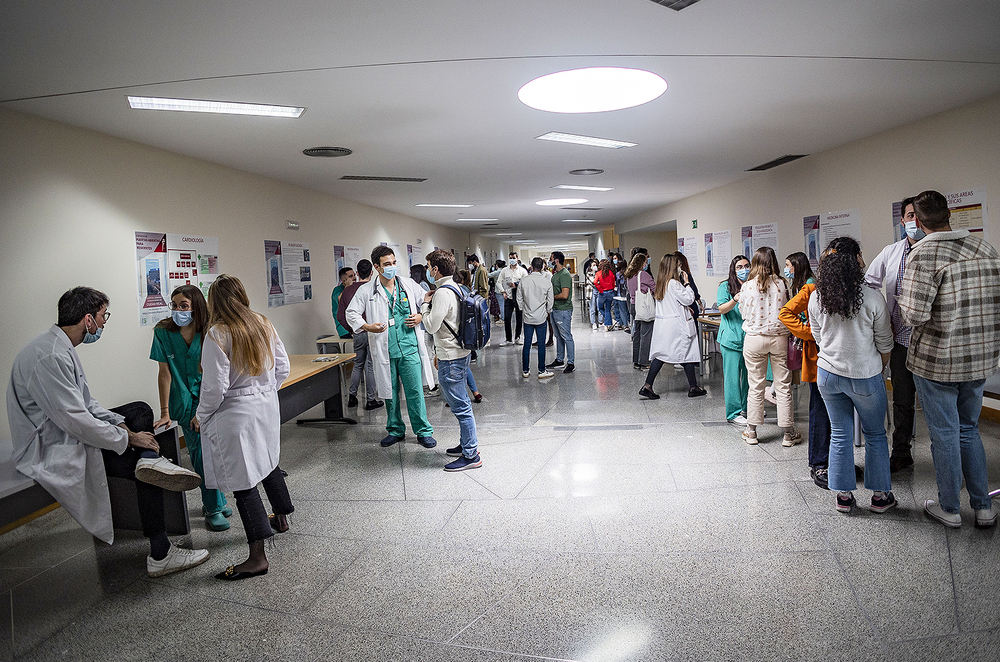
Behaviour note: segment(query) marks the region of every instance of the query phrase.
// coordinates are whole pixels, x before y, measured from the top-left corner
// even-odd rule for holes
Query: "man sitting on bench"
[[[103,409],[91,395],[75,346],[97,341],[109,317],[107,295],[91,288],[77,287],[63,294],[58,303],[58,323],[28,343],[14,361],[7,393],[7,406],[13,443],[13,459],[18,471],[40,483],[90,534],[111,545],[114,536],[107,476],[135,479],[143,534],[150,539],[150,555],[147,559],[147,574],[156,577],[193,567],[207,560],[209,551],[172,548],[165,532],[163,489],[178,491],[194,489],[200,484],[200,476],[159,456],[159,448],[153,434],[153,410],[145,402],[134,402],[112,410]]]

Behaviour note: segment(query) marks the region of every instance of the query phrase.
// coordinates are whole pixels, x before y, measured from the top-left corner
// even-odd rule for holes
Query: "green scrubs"
[[[404,438],[406,427],[401,415],[400,382],[406,399],[406,404],[412,430],[419,437],[433,436],[433,429],[427,418],[422,386],[422,368],[417,337],[415,329],[406,326],[406,318],[411,315],[408,295],[397,281],[394,295],[390,294],[386,287],[382,286],[389,301],[391,325],[387,329],[392,396],[387,403],[387,433]]]
[[[202,478],[201,490],[205,514],[209,516],[222,511],[227,502],[223,493],[218,490],[205,488],[200,434],[190,429],[190,423],[197,411],[202,377],[200,368],[202,341],[201,335],[196,333],[189,347],[180,333],[157,327],[154,332],[150,356],[152,360],[167,364],[171,377],[168,407],[170,417],[178,423],[182,430],[189,455],[194,469]]]
[[[345,289],[343,285],[339,285],[332,291],[332,314],[338,334],[342,339],[351,336],[350,332],[342,326],[341,326],[338,320],[339,304],[338,299]]]
[[[748,395],[748,375],[743,353],[743,346],[745,334],[742,328],[742,317],[737,304],[728,312],[721,315],[720,328],[717,339],[720,345],[723,359],[724,393],[727,420],[731,420],[742,413],[746,412]],[[729,290],[728,282],[724,281],[718,286],[717,301],[720,306],[732,300]]]

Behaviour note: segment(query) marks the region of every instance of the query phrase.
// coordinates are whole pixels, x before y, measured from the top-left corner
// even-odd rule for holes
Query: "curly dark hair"
[[[859,260],[861,249],[857,241],[849,237],[838,237],[830,242],[821,259],[817,281],[817,289],[821,298],[821,309],[827,314],[838,314],[846,320],[854,318],[860,310],[864,301],[865,273]]]

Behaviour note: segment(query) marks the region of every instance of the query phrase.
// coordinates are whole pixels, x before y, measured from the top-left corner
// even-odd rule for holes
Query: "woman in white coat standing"
[[[196,423],[201,427],[205,482],[209,487],[234,494],[250,547],[248,560],[216,575],[219,580],[239,580],[268,573],[268,563],[264,550],[264,540],[273,535],[272,528],[280,533],[288,530],[287,516],[294,511],[282,473],[278,467],[280,444],[280,415],[277,391],[289,372],[289,361],[283,345],[274,328],[265,317],[251,310],[245,289],[237,278],[222,274],[209,289],[210,324],[202,352],[202,383]],[[258,482],[263,485],[274,514],[268,517],[257,489]]]
[[[652,389],[656,376],[664,364],[682,364],[689,384],[688,397],[698,397],[706,394],[705,390],[698,385],[695,370],[701,359],[695,323],[689,306],[695,301],[695,294],[690,286],[687,273],[683,270],[679,259],[673,254],[666,254],[660,261],[654,294],[656,312],[650,345],[650,367],[645,383],[638,393],[643,399],[656,399],[660,397]]]

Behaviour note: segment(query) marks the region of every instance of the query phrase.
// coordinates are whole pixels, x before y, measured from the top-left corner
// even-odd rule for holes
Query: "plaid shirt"
[[[1000,354],[1000,254],[988,243],[964,229],[932,233],[915,245],[907,261],[899,305],[903,323],[913,327],[906,365],[914,374],[930,380],[953,383],[985,379],[997,371]]]
[[[912,328],[903,324],[900,311],[899,303],[899,299],[901,295],[905,268],[908,256],[912,249],[912,245],[907,243],[904,247],[898,270],[895,292],[895,300],[891,316],[895,342],[905,347],[909,346],[912,332]]]

